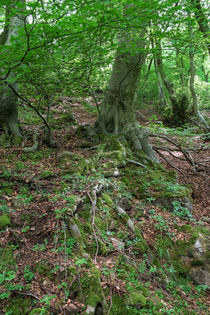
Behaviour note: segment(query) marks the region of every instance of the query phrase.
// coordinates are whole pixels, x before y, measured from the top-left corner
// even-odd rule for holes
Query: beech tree
[[[107,87],[99,116],[96,124],[99,131],[106,134],[123,135],[130,143],[133,150],[139,158],[146,157],[154,162],[158,161],[148,141],[146,130],[138,125],[135,113],[135,98],[139,81],[141,68],[145,59],[145,52],[146,34],[148,23],[143,23],[139,29],[134,27],[129,30],[125,30],[121,35],[119,41],[119,46],[116,55],[112,71],[110,80]],[[126,5],[124,8],[124,17],[128,19],[131,14],[136,9],[135,5]],[[141,11],[141,7],[137,9]]]
[[[5,67],[1,70],[0,95],[0,126],[2,126],[8,134],[10,134],[16,138],[17,140],[22,137],[19,129],[18,122],[18,111],[17,106],[18,98],[16,92],[18,89],[18,85],[16,80],[16,76],[15,67],[12,67],[8,60],[8,64],[5,62]],[[25,6],[25,0],[18,1],[6,1],[5,8],[5,24],[4,29],[0,37],[0,45],[4,45],[4,49],[0,51],[4,52],[5,58],[11,57],[9,56],[15,52],[14,47],[18,47],[20,44],[19,32],[24,25],[23,10]]]

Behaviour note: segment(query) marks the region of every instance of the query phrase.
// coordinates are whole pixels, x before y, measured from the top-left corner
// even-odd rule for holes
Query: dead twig
[[[156,150],[165,151],[169,153],[171,156],[180,160],[185,161],[185,159],[183,158],[179,158],[181,157],[175,156],[172,152],[174,151],[168,148],[155,146],[151,146]]]
[[[112,307],[112,291],[111,280],[111,276],[109,280],[110,284],[109,282],[110,288],[110,293],[109,291],[110,295],[110,304],[108,310],[107,315],[109,315]]]
[[[182,171],[170,162],[169,163],[168,159],[165,158],[163,154],[162,154],[157,150],[154,148],[155,151],[168,163],[171,167],[175,169],[182,174],[184,174]]]
[[[35,298],[36,299],[40,301],[41,299],[36,295],[32,292],[26,292],[16,291],[12,291],[15,293],[22,295],[30,296]]]
[[[182,145],[180,145],[173,140],[172,140],[169,138],[165,136],[161,135],[154,134],[150,134],[151,137],[158,137],[166,140],[171,143],[176,147],[182,152],[188,162],[193,166],[193,169],[196,173],[196,169],[194,161],[190,153],[185,149],[180,146]],[[157,152],[160,154],[158,151]],[[167,159],[166,160],[168,163]]]

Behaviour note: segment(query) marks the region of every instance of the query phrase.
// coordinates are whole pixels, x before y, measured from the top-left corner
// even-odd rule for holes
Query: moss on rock
[[[11,245],[12,246],[7,246],[6,248],[2,249],[0,249],[0,270],[8,271],[13,270],[15,270],[15,267],[16,263],[13,254],[13,250],[16,248]]]
[[[49,177],[54,175],[54,173],[52,171],[46,170],[44,171],[39,174],[39,178],[41,179],[45,179]]]
[[[92,166],[91,164],[90,166],[89,160],[86,160],[82,157],[81,156],[74,153],[67,151],[61,152],[57,159],[58,165],[65,171],[64,173],[80,175],[83,174],[83,175],[87,173]]]
[[[177,228],[178,230],[184,232],[189,232],[187,233],[192,232],[193,232],[194,228],[190,225],[189,224],[185,224],[181,226],[178,225]]]
[[[131,292],[126,302],[127,305],[136,306],[139,308],[139,307],[143,307],[147,305],[146,299],[142,293],[136,292]]]
[[[106,193],[103,193],[102,195],[103,201],[104,199],[105,204],[111,208],[114,206],[114,203],[110,196]]]
[[[112,306],[110,311],[110,315],[131,315],[134,313],[132,313],[128,310],[126,309],[125,300],[123,297],[117,295],[113,295],[112,300]]]
[[[4,229],[5,227],[11,224],[11,221],[8,215],[4,214],[0,216],[0,230]]]

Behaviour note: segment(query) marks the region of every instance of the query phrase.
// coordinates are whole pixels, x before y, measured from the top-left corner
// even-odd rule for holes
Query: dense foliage
[[[87,315],[180,314],[186,315],[207,314],[210,303],[208,296],[210,273],[208,199],[209,128],[208,105],[209,43],[208,38],[207,1],[201,0],[24,0],[0,0],[0,7],[0,258],[0,310],[6,315],[54,315],[83,314]]]

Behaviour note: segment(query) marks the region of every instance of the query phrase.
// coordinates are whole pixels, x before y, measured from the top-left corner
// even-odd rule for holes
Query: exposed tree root
[[[39,135],[35,134],[33,136],[33,146],[29,147],[25,147],[24,146],[23,151],[27,153],[32,152],[38,151],[37,150],[39,146],[38,136]]]
[[[120,216],[127,225],[129,228],[133,233],[135,232],[135,228],[133,222],[128,215],[124,209],[119,206],[116,207],[118,215]]]
[[[127,163],[133,164],[143,168],[147,168],[148,167],[143,164],[134,160],[127,159],[127,161],[126,159]]]

